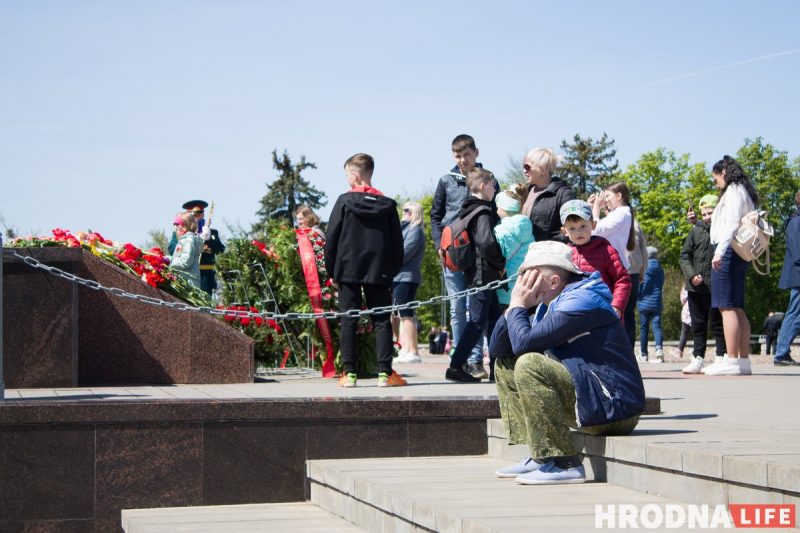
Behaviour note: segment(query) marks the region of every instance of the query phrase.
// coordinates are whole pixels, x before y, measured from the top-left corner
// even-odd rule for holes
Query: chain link
[[[179,311],[195,312],[217,316],[247,318],[257,318],[276,320],[305,320],[351,318],[360,318],[366,316],[414,309],[477,294],[479,292],[500,289],[518,277],[513,275],[505,279],[493,281],[483,286],[470,288],[450,295],[437,295],[425,301],[416,300],[403,304],[377,307],[370,309],[352,309],[342,312],[329,311],[325,312],[309,313],[290,312],[282,313],[241,311],[229,309],[218,309],[206,306],[196,307],[184,302],[169,302],[152,297],[128,292],[116,287],[107,287],[94,280],[87,280],[53,266],[48,266],[31,256],[22,255],[11,249],[3,249],[3,253],[8,253],[33,268],[42,270],[52,275],[97,291],[106,292],[114,296],[131,299],[146,304],[168,308]]]

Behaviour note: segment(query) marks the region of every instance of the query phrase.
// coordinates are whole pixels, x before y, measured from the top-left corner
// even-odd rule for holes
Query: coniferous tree
[[[327,203],[326,194],[313,186],[300,175],[306,168],[317,169],[316,164],[306,161],[305,156],[301,156],[299,163],[293,164],[286,150],[279,158],[276,149],[272,153],[273,167],[278,171],[279,176],[272,184],[268,184],[269,190],[260,201],[261,207],[256,213],[259,218],[252,228],[252,233],[257,233],[263,230],[268,220],[282,219],[292,224],[295,211],[300,205],[306,205],[313,209],[318,209]]]
[[[609,184],[610,179],[618,169],[618,163],[613,139],[609,139],[605,131],[600,139],[594,140],[590,137],[582,137],[576,133],[571,144],[563,140],[560,146],[564,154],[564,159],[558,171],[559,176],[572,186],[578,196],[584,198],[598,187]]]

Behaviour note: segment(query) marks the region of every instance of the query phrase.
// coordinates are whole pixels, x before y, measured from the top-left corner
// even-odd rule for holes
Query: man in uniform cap
[[[204,240],[204,245],[203,252],[200,259],[200,286],[203,291],[210,295],[217,286],[214,268],[215,262],[215,255],[225,252],[225,247],[219,237],[218,231],[205,224],[205,208],[208,207],[208,203],[202,200],[192,200],[183,204],[182,208],[194,215],[198,223],[198,233]],[[173,232],[168,249],[169,254],[172,254],[177,244],[177,235]]]

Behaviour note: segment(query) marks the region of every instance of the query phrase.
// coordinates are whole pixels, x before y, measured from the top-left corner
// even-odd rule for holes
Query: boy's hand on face
[[[510,303],[509,307],[523,307],[527,309],[531,308],[542,302],[544,294],[544,277],[535,269],[529,269],[519,275],[515,285],[512,291]]]

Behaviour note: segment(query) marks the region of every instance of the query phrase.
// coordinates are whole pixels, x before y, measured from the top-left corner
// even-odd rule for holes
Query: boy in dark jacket
[[[663,306],[662,294],[665,275],[658,258],[658,250],[652,246],[647,246],[647,252],[649,257],[647,267],[639,287],[638,302],[638,308],[640,320],[640,361],[658,363],[663,363],[663,349],[661,321]],[[650,323],[652,326],[656,349],[654,359],[650,360],[648,356],[648,336]]]
[[[466,176],[473,168],[482,168],[482,164],[477,161],[479,151],[472,136],[465,134],[459,134],[452,140],[451,147],[455,165],[450,172],[439,179],[434,196],[430,214],[431,231],[434,249],[439,250],[443,228],[457,220],[463,203],[469,196],[466,180]],[[452,299],[449,304],[451,317],[450,324],[453,342],[456,345],[466,325],[467,297]],[[463,272],[454,272],[444,268],[443,273],[446,292],[450,295],[464,291],[466,287]],[[470,363],[480,364],[483,359],[483,343],[476,343],[476,347],[469,357]],[[495,195],[500,191],[499,185],[495,179],[494,187]],[[485,371],[477,372],[477,377],[486,377]]]
[[[464,202],[458,216],[464,218],[475,210],[482,211],[471,220],[467,229],[475,248],[476,262],[472,267],[464,271],[465,287],[478,287],[503,278],[505,259],[495,238],[493,228],[500,221],[492,203],[495,193],[495,179],[491,172],[476,167],[467,174],[467,187],[471,194]],[[473,375],[484,369],[481,363],[471,363],[471,365],[480,365],[481,369],[465,367],[469,355],[481,339],[484,329],[492,330],[501,313],[496,291],[482,291],[470,296],[468,301],[469,319],[457,343],[445,376],[447,380],[463,382],[478,382],[482,379]]]
[[[688,374],[698,374],[702,371],[707,342],[707,331],[710,325],[715,341],[717,357],[723,357],[726,350],[722,319],[719,309],[711,307],[711,261],[714,253],[709,234],[712,215],[718,199],[716,195],[709,194],[700,198],[699,207],[702,220],[696,222],[684,242],[679,261],[680,266],[685,278],[693,336],[693,359],[681,372]]]
[[[403,242],[396,202],[371,186],[374,163],[372,156],[361,153],[348,158],[344,166],[351,190],[339,196],[334,206],[329,220],[325,254],[326,267],[339,292],[339,311],[360,310],[362,306],[362,289],[368,308],[391,305],[391,284],[403,262]],[[376,351],[378,360],[379,386],[404,386],[407,382],[392,370],[393,345],[389,312],[370,315],[376,334]],[[341,355],[344,372],[339,384],[344,387],[356,387],[358,357],[356,332],[358,319],[354,317],[341,318]]]

